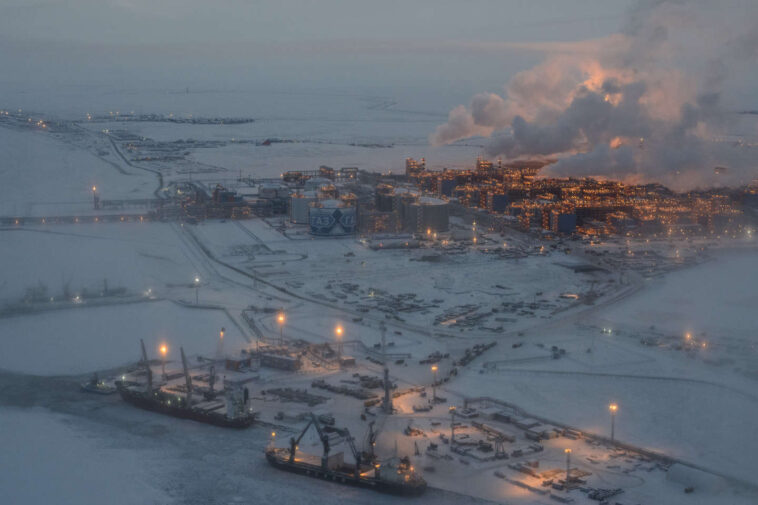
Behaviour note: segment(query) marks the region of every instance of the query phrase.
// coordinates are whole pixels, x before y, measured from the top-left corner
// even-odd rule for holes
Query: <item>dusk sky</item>
[[[439,84],[470,92],[502,85],[510,74],[540,59],[530,47],[508,48],[497,44],[504,42],[574,41],[605,36],[617,30],[628,1],[490,1],[456,2],[448,1],[388,2],[288,1],[284,2],[204,1],[34,1],[10,0],[0,3],[0,39],[4,48],[0,56],[3,72],[0,85],[44,85],[40,82],[148,84],[136,70],[152,71],[151,84],[216,86],[271,85],[278,79],[292,79],[284,86],[322,85],[326,86]]]

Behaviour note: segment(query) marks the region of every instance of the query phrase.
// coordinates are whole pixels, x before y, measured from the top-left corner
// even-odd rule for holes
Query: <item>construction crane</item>
[[[152,372],[147,355],[145,346],[143,338],[141,339],[142,363],[146,370],[147,374],[147,391],[152,394],[153,390],[153,383]]]

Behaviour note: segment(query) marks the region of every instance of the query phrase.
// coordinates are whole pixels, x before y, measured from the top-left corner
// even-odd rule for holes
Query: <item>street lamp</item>
[[[613,442],[615,439],[615,417],[618,409],[618,405],[614,402],[609,404],[609,409],[611,417],[611,441]]]
[[[432,403],[436,403],[436,393],[437,375],[438,367],[435,363],[434,365],[432,365],[431,369],[433,373],[433,382],[432,386],[433,388],[433,392]]]
[[[277,321],[280,326],[280,345],[283,345],[283,327],[285,323],[286,320],[284,312],[279,312],[278,316],[277,317]]]
[[[200,304],[199,303],[199,292],[200,278],[197,276],[195,276],[194,281],[195,290],[196,298],[196,305]]]
[[[338,363],[341,368],[342,360],[342,338],[344,330],[343,329],[341,325],[337,325],[335,329],[335,332],[338,343]]]
[[[168,347],[166,344],[162,344],[159,348],[160,353],[162,358],[162,376],[164,381],[166,381],[167,377],[165,369],[165,365],[166,357],[168,351]]]
[[[566,448],[564,451],[566,455],[566,485],[568,485],[570,478],[570,462],[571,452],[572,452],[570,448]]]

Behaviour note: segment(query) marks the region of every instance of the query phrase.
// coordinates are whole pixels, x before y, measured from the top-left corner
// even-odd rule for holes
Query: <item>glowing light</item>
[[[612,415],[616,413],[618,409],[618,405],[615,403],[611,403],[608,408]]]
[[[284,313],[279,313],[277,319],[278,323],[283,325],[285,322],[285,317]]]
[[[166,344],[162,344],[159,349],[160,353],[165,357],[166,356],[168,351],[168,347]]]
[[[339,325],[335,328],[335,332],[338,338],[342,336],[344,331],[341,325]]]

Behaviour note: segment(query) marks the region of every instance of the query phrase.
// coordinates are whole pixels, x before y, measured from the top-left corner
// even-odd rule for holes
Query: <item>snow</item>
[[[758,256],[755,251],[735,251],[720,255],[716,260],[695,269],[674,272],[661,279],[652,281],[644,296],[639,296],[604,313],[602,317],[612,323],[637,326],[652,325],[661,330],[682,335],[688,332],[695,334],[706,333],[710,342],[716,344],[722,339],[739,339],[758,346],[758,335],[755,330],[757,318],[753,311],[758,305]]]
[[[181,345],[188,354],[215,354],[219,328],[226,327],[227,353],[247,343],[250,332],[239,315],[252,304],[256,326],[268,337],[280,334],[273,309],[287,312],[284,337],[335,343],[334,326],[342,324],[345,340],[359,340],[369,348],[379,341],[379,322],[386,322],[394,352],[409,352],[414,358],[390,369],[399,385],[430,384],[430,368],[416,362],[434,350],[456,354],[475,343],[497,340],[499,344],[443,388],[452,403],[464,396],[488,395],[512,402],[535,414],[601,434],[609,433],[608,402],[618,402],[617,438],[750,482],[758,469],[758,440],[750,423],[758,417],[755,364],[756,253],[753,249],[721,255],[711,262],[654,279],[622,285],[617,273],[577,274],[561,265],[593,260],[557,252],[503,260],[473,248],[438,263],[419,260],[435,248],[412,251],[373,251],[354,238],[315,240],[301,227],[286,225],[284,235],[276,229],[279,219],[205,223],[195,226],[152,222],[29,225],[0,230],[0,261],[7,266],[0,281],[0,302],[5,306],[21,303],[28,288],[44,284],[57,303],[35,303],[34,313],[0,318],[0,368],[21,374],[13,380],[39,380],[28,401],[76,411],[76,417],[40,410],[0,409],[0,442],[14,458],[0,458],[0,491],[14,503],[102,503],[102,494],[81,491],[95,480],[115,503],[167,503],[175,491],[200,503],[212,501],[392,503],[392,499],[304,478],[297,480],[267,467],[261,455],[267,430],[254,430],[244,436],[133,409],[116,399],[90,398],[75,391],[80,379],[54,376],[84,374],[137,361],[141,337],[153,357],[160,342],[168,343],[173,368]],[[122,161],[101,129],[122,130],[163,141],[190,139],[225,141],[224,148],[189,148],[188,163],[208,170],[201,177],[209,182],[244,175],[275,177],[285,170],[312,170],[323,164],[402,172],[404,157],[426,157],[430,166],[471,164],[481,149],[473,144],[430,148],[425,139],[443,106],[414,111],[411,103],[385,106],[378,97],[339,94],[141,93],[127,98],[102,95],[70,105],[81,125],[58,133],[0,127],[0,149],[5,157],[0,169],[0,215],[92,214],[91,185],[97,185],[104,198],[151,198],[158,184],[155,175]],[[517,503],[535,503],[534,496],[491,476],[491,469],[454,463],[443,463],[427,480],[450,494],[432,490],[421,502],[457,503],[467,499],[451,492]],[[109,99],[125,106],[137,104],[151,112],[256,118],[256,122],[242,125],[181,125],[153,122],[85,122],[83,113],[112,109]],[[722,498],[705,488],[685,497],[680,482],[656,471],[641,481],[608,472],[601,477],[628,486],[635,503],[717,503]],[[357,311],[357,304],[369,302],[380,289],[394,296],[411,293],[424,300],[443,299],[427,311],[399,312],[402,322],[376,309]],[[463,303],[489,313],[489,327],[500,316],[503,329],[460,328],[433,324],[436,316]],[[401,451],[412,451],[411,438],[398,435],[413,417],[408,398],[398,401],[401,413],[387,421],[379,446],[389,453],[397,435]],[[314,377],[350,378],[322,370],[298,374],[264,372],[260,386],[306,387]],[[80,304],[59,301],[66,285],[74,293],[99,293],[106,279],[110,289],[127,288],[125,297],[108,306],[90,306],[109,299],[97,296]],[[643,288],[632,297],[602,298],[593,306],[559,298],[562,293],[586,294],[593,280],[597,290],[632,292],[639,282]],[[333,398],[326,406],[359,435],[365,431],[352,400]],[[486,245],[533,252],[537,244],[517,233],[503,237],[492,234]],[[708,346],[685,351],[674,346],[644,346],[639,341],[650,336],[680,342],[686,332]],[[544,303],[551,306],[532,315],[502,309],[503,302]],[[95,417],[119,445],[81,431]],[[378,366],[365,362],[363,349],[346,343],[345,352],[359,358],[361,372],[379,373]],[[144,469],[159,441],[170,466]],[[278,410],[306,409],[273,401],[259,407],[268,422]],[[561,466],[561,448],[553,445],[545,456],[545,464]],[[13,374],[2,373],[1,400],[11,396]],[[187,179],[186,173],[166,163],[166,181]],[[292,144],[254,145],[268,137],[297,140]],[[549,349],[554,345],[567,350],[566,357],[553,361]],[[671,253],[679,243],[643,245]],[[357,284],[358,294],[343,295],[342,283]],[[430,415],[445,423],[447,404]],[[750,503],[752,497],[727,496],[730,503]],[[450,358],[440,364],[440,375],[453,366]],[[38,479],[50,480],[50,487],[34,486]],[[393,145],[367,148],[360,143]],[[198,244],[214,253],[210,259]]]
[[[165,504],[174,502],[166,492],[155,486],[154,479],[145,463],[145,453],[140,454],[131,448],[110,447],[105,440],[92,438],[78,426],[75,418],[50,412],[40,408],[25,410],[5,407],[0,410],[0,442],[4,457],[0,458],[0,493],[4,504],[17,505],[53,503],[61,505],[99,505],[103,503],[131,505],[136,503],[147,504]]]
[[[754,296],[756,251],[720,254],[714,261],[672,274],[599,314],[597,325],[591,311],[582,318],[582,325],[562,324],[524,336],[526,350],[498,350],[504,360],[484,376],[473,370],[449,388],[456,391],[488,395],[514,403],[529,411],[595,433],[609,435],[611,420],[606,406],[612,401],[620,404],[616,422],[616,436],[620,440],[676,457],[751,483],[758,468],[758,438],[753,435],[752,420],[758,416],[758,397],[754,392],[753,380],[756,339],[750,327],[755,320],[750,302]],[[669,330],[683,340],[684,329],[707,333],[708,347],[687,352],[640,345],[640,337],[650,325]],[[533,346],[539,343],[567,348],[568,357],[554,362]],[[527,357],[542,354],[542,360],[518,362],[525,352]],[[612,335],[601,334],[600,326],[615,328]]]
[[[156,294],[164,293],[166,284],[190,284],[198,272],[198,267],[183,251],[181,239],[172,225],[161,223],[141,223],[129,222],[68,225],[50,225],[0,230],[0,256],[6,264],[14,267],[6,270],[0,288],[0,300],[7,302],[20,300],[28,288],[45,284],[51,297],[61,297],[65,283],[74,294],[86,289],[92,292],[99,292],[107,281],[109,288],[125,287],[131,292],[141,294],[151,287]],[[195,297],[187,291],[187,299]]]
[[[157,186],[154,176],[146,172],[132,169],[126,174],[119,172],[116,167],[94,154],[72,146],[57,139],[47,132],[36,130],[22,131],[0,126],[0,150],[3,154],[0,173],[3,182],[0,186],[0,216],[46,216],[57,215],[70,216],[92,211],[92,186],[99,188],[111,199],[130,198],[149,198]]]
[[[215,356],[219,329],[225,328],[225,351],[239,350],[246,341],[241,338],[240,331],[223,311],[185,308],[165,301],[93,308],[86,307],[42,313],[31,317],[16,317],[0,319],[0,368],[38,375],[83,374],[96,370],[110,368],[136,362],[140,359],[140,338],[144,339],[148,354],[157,359],[159,345],[166,342],[169,347],[168,360],[176,363],[180,360],[178,347],[183,346],[187,355],[199,354]]]

